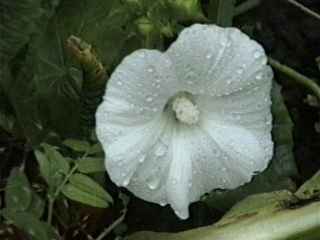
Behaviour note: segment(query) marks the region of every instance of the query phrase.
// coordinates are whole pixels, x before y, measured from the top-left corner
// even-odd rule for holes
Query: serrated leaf
[[[113,203],[113,201],[112,197],[108,194],[104,188],[99,185],[99,184],[89,177],[83,174],[76,173],[71,176],[69,180],[72,185],[85,192],[90,193],[108,202]]]
[[[214,191],[210,193],[208,197],[206,197],[205,201],[210,207],[224,211],[227,210],[235,204],[247,196],[253,194],[286,189],[295,191],[296,186],[290,178],[297,175],[297,171],[293,153],[293,139],[292,132],[293,124],[283,100],[281,93],[281,89],[278,84],[274,83],[272,91],[272,103],[273,125],[272,133],[274,144],[274,155],[268,168],[263,172],[254,177],[252,181],[236,189],[228,191]]]
[[[104,208],[109,206],[109,203],[113,203],[113,199],[101,186],[89,177],[85,175],[81,174],[75,174],[70,177],[68,184],[64,187],[62,192],[69,198],[73,200],[81,202],[92,206]]]
[[[63,144],[68,147],[77,152],[87,152],[89,150],[90,146],[90,145],[87,141],[83,141],[75,139],[65,139],[67,140],[63,141]]]
[[[103,172],[105,171],[104,160],[105,159],[101,158],[88,157],[86,158],[81,159],[77,162],[78,164],[78,171],[82,173],[90,173],[99,172]]]
[[[17,168],[14,168],[11,172],[8,181],[7,186],[6,184],[5,199],[6,207],[12,211],[23,211],[27,209],[30,205],[32,200],[32,191],[30,187],[29,182],[27,178],[23,172]]]
[[[1,215],[8,221],[12,222],[13,225],[26,232],[30,237],[30,239],[35,240],[52,240],[51,236],[54,231],[53,231],[52,227],[44,223],[39,220],[33,215],[31,213],[23,212],[15,212],[8,209],[4,209],[1,211]]]

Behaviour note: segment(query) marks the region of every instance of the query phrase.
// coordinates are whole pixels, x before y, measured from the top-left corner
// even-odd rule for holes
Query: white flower
[[[109,81],[103,103],[99,106],[96,116],[98,137],[102,144],[106,154],[105,164],[110,177],[117,185],[126,187],[137,196],[145,200],[163,205],[170,204],[180,218],[184,219],[189,217],[188,207],[190,203],[198,201],[201,195],[214,189],[232,189],[250,181],[254,174],[265,169],[272,156],[273,146],[271,135],[270,91],[273,74],[271,68],[266,65],[267,59],[263,49],[259,44],[235,28],[223,28],[213,25],[204,25],[196,24],[182,31],[177,41],[164,53],[154,50],[139,50],[126,57],[112,75]]]

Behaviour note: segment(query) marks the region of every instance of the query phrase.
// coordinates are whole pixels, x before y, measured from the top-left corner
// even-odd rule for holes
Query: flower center
[[[199,120],[200,111],[199,111],[197,106],[189,99],[185,96],[176,96],[172,103],[172,108],[175,113],[177,119],[181,122],[190,125],[196,124]]]

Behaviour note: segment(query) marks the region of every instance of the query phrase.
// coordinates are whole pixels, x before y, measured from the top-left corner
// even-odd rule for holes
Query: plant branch
[[[126,207],[123,211],[122,215],[114,222],[99,235],[96,239],[97,240],[101,240],[106,236],[116,227],[124,220],[126,215],[127,210]]]
[[[306,87],[313,92],[316,97],[320,100],[320,86],[313,80],[305,76],[291,68],[287,66],[282,64],[276,60],[272,59],[274,58],[269,57],[269,64],[277,70],[285,74],[293,79],[298,83]]]
[[[307,14],[311,16],[316,18],[316,19],[320,20],[320,15],[317,13],[306,7],[302,4],[294,0],[287,0],[288,2],[297,7]]]
[[[234,11],[234,16],[237,16],[242,14],[258,6],[261,2],[261,0],[249,0],[245,2],[236,7]]]

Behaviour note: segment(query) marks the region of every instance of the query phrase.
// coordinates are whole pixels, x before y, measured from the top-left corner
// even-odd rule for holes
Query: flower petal
[[[97,135],[103,147],[106,154],[106,166],[109,174],[113,181],[119,185],[128,185],[132,177],[139,166],[139,162],[157,142],[157,136],[160,136],[163,129],[166,123],[163,119],[162,111],[169,98],[176,92],[176,86],[177,82],[172,70],[170,61],[165,55],[158,51],[150,50],[139,50],[125,58],[112,75],[108,83],[106,93],[104,100],[99,107],[96,114],[96,126]]]
[[[108,82],[106,92],[103,103],[99,107],[96,115],[97,123],[97,129],[104,129],[104,133],[100,135],[103,142],[114,141],[114,138],[118,137],[128,131],[133,127],[144,124],[154,119],[161,114],[164,107],[168,100],[176,91],[177,87],[177,83],[174,72],[171,68],[171,62],[165,55],[158,51],[152,50],[138,50],[133,53],[124,59],[111,76]]]
[[[256,42],[236,28],[222,28],[215,25],[205,25],[195,24],[181,32],[177,40],[170,47],[167,52],[175,66],[177,78],[178,78],[185,91],[188,91],[194,94],[206,94],[214,96],[219,96],[232,93],[246,88],[250,88],[252,84],[263,81],[261,73],[267,61],[263,48]]]

